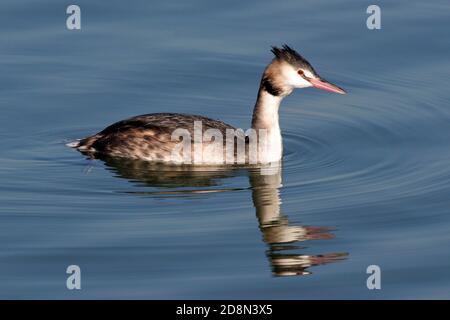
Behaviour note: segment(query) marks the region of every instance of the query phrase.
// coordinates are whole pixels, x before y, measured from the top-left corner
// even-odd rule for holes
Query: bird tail
[[[80,145],[80,139],[73,141],[66,144],[66,146],[73,148],[78,148]]]

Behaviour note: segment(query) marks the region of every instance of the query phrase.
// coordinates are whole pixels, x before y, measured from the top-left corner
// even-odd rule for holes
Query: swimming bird
[[[155,113],[137,116],[114,123],[103,130],[91,136],[69,143],[68,146],[75,148],[84,154],[126,158],[168,163],[211,164],[229,164],[226,152],[227,148],[227,134],[235,132],[233,138],[232,163],[237,161],[239,150],[245,150],[244,161],[249,161],[250,144],[253,140],[241,134],[236,134],[237,130],[232,126],[221,121],[201,116],[177,113]],[[272,163],[281,160],[283,150],[281,133],[279,123],[279,108],[282,100],[297,88],[313,87],[341,94],[346,94],[344,90],[320,77],[308,61],[288,45],[280,47],[272,47],[273,59],[265,69],[261,79],[256,102],[253,111],[251,127],[258,142],[264,141],[264,148],[256,147],[256,162],[262,164]],[[238,140],[244,143],[245,149],[238,149]],[[181,149],[180,144],[182,140],[189,143]],[[196,128],[201,135],[199,140]],[[187,135],[179,135],[180,131]],[[211,130],[216,134],[210,135]]]

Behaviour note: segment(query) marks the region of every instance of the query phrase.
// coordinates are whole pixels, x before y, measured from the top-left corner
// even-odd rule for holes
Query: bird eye
[[[304,74],[304,71],[300,69],[299,69],[297,73],[301,76],[305,75]]]

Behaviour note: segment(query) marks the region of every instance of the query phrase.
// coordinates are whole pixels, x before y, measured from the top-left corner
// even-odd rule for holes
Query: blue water
[[[247,298],[289,299],[332,298],[450,298],[450,232],[450,59],[450,5],[448,1],[376,1],[382,11],[382,30],[367,30],[366,23],[368,1],[170,1],[76,1],[82,12],[82,28],[78,31],[66,30],[66,4],[59,1],[5,1],[0,4],[0,138],[0,298],[83,298],[196,299]],[[270,46],[288,43],[304,55],[322,76],[348,90],[346,97],[311,89],[299,90],[284,101],[280,113],[285,149],[282,174],[262,176],[255,170],[179,171],[134,162],[90,160],[64,145],[68,141],[89,135],[120,119],[151,112],[184,112],[218,118],[239,128],[248,129],[261,71],[271,59]],[[81,290],[66,289],[66,267],[73,264],[81,267]],[[381,269],[381,290],[366,289],[366,267],[377,264]]]

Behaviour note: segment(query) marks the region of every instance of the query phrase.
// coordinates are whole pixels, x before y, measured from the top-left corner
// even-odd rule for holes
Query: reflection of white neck
[[[252,122],[252,128],[256,130],[259,136],[259,129],[265,129],[267,137],[265,151],[258,154],[259,162],[266,163],[277,161],[281,159],[282,155],[282,139],[279,124],[279,117],[278,112],[280,104],[283,98],[282,96],[275,96],[270,94],[262,88],[259,91],[257,100],[254,108]]]
[[[257,216],[261,225],[268,224],[281,218],[280,206],[281,202],[279,191],[280,186],[281,188],[281,167],[276,167],[271,175],[263,175],[257,172],[253,173],[250,180],[253,191],[253,201],[256,211]]]

